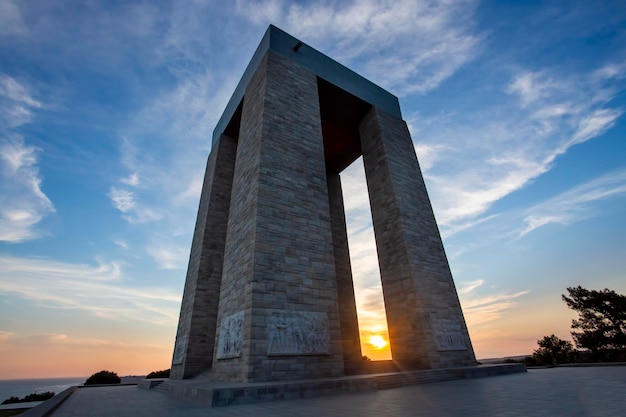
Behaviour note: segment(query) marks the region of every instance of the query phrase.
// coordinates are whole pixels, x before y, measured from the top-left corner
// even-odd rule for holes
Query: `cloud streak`
[[[143,321],[155,324],[171,326],[175,324],[178,314],[180,295],[161,288],[134,288],[122,272],[121,265],[115,262],[100,262],[96,265],[74,264],[39,258],[26,258],[0,254],[0,292],[11,293],[44,307],[55,309],[67,309],[84,311],[101,318],[116,320],[131,320]]]
[[[416,2],[411,0],[391,1],[360,0],[337,3],[328,1],[303,4],[275,0],[257,1],[238,0],[236,9],[242,17],[261,27],[273,23],[356,69],[368,78],[398,94],[426,93],[436,88],[465,64],[475,58],[482,37],[474,33],[472,18],[476,5],[474,1],[443,2],[435,1]],[[252,15],[248,10],[260,10]]]
[[[26,144],[22,136],[16,133],[16,129],[32,121],[37,110],[43,107],[43,103],[36,98],[30,86],[8,75],[0,74],[0,237],[0,241],[18,243],[40,237],[43,233],[37,228],[43,218],[55,211],[51,201],[41,188],[42,179],[38,167],[38,154],[40,150]],[[6,3],[2,7],[11,9],[11,3]]]
[[[480,294],[481,290],[484,285],[485,281],[481,279],[470,282],[462,283],[459,286],[459,297],[461,302],[467,325],[479,329],[483,324],[498,320],[509,310],[514,307],[520,302],[519,298],[531,293],[527,290],[509,294],[511,293],[505,293]]]
[[[42,233],[37,227],[42,219],[55,211],[52,203],[41,189],[41,179],[37,165],[37,150],[31,146],[27,146],[20,137],[14,136],[0,140],[0,175],[2,179],[0,183],[0,241],[15,243],[22,242],[40,237]]]
[[[513,101],[504,96],[494,109],[471,112],[466,115],[439,115],[423,118],[417,115],[410,123],[418,128],[420,141],[416,148],[419,158],[428,161],[422,165],[438,220],[445,238],[482,222],[494,203],[525,187],[536,178],[552,169],[555,160],[574,146],[601,136],[614,126],[624,110],[611,105],[610,99],[620,91],[611,81],[619,77],[618,68],[610,71],[611,77],[600,79],[595,73],[560,77],[547,71],[521,71],[502,89]]]
[[[0,121],[4,126],[0,130],[8,128],[14,128],[29,122],[33,119],[35,110],[43,106],[41,102],[35,99],[30,87],[14,78],[7,75],[0,74]]]
[[[464,233],[470,233],[474,236],[481,236],[480,240],[473,239],[471,244],[464,244],[459,248],[454,245],[448,246],[448,254],[451,260],[469,250],[479,248],[499,242],[512,242],[524,237],[542,227],[550,225],[560,225],[565,226],[601,215],[610,207],[607,202],[626,197],[626,170],[617,170],[597,177],[563,191],[536,204],[509,210],[502,211],[496,215],[485,217],[474,223],[466,223],[467,228],[454,230],[460,237]]]
[[[180,269],[184,268],[189,257],[189,246],[176,246],[171,244],[167,245],[162,241],[151,243],[147,248],[147,253],[152,257],[159,267],[161,269]]]
[[[525,226],[518,234],[523,236],[543,226],[554,223],[567,225],[596,215],[599,203],[608,199],[626,196],[626,171],[617,171],[599,177],[568,190],[526,210],[523,215],[523,222]]]

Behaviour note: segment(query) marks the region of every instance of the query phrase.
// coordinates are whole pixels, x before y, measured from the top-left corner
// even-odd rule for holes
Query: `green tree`
[[[562,299],[568,306],[579,314],[579,318],[572,321],[572,336],[578,348],[589,349],[595,356],[600,358],[615,357],[617,353],[626,351],[626,296],[619,294],[612,290],[605,289],[600,291],[586,289],[580,286],[566,288],[570,296],[562,295]]]
[[[537,341],[539,348],[533,352],[533,356],[538,364],[551,365],[561,364],[570,362],[574,351],[572,343],[566,340],[561,339],[553,334],[549,336],[545,336],[541,339]]]
[[[121,382],[121,378],[114,372],[103,370],[92,375],[85,381],[84,385],[112,384],[118,384]]]

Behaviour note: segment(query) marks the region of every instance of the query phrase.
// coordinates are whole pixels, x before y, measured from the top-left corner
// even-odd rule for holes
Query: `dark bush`
[[[167,370],[162,370],[150,372],[146,377],[147,379],[162,378],[169,378],[170,373],[170,369],[165,369]]]
[[[572,343],[566,340],[561,339],[553,334],[549,336],[545,336],[541,339],[537,341],[539,348],[533,352],[533,356],[539,365],[555,366],[555,365],[572,362],[574,349]]]
[[[527,356],[523,359],[523,363],[528,367],[531,366],[537,366],[539,365],[537,361],[534,356]]]
[[[118,384],[121,382],[121,378],[114,372],[103,370],[93,374],[85,381],[84,385],[112,384]]]
[[[21,402],[20,398],[13,396],[11,396],[3,401],[1,404],[1,405],[18,403]]]
[[[42,393],[33,393],[29,394],[23,398],[20,398],[13,396],[5,400],[1,403],[2,405],[9,404],[28,402],[41,401],[45,401],[54,396],[56,393],[49,391]]]

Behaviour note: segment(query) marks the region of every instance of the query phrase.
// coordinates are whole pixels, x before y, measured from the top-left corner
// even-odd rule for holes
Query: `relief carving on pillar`
[[[243,329],[244,311],[239,312],[223,318],[220,330],[216,356],[217,359],[225,359],[239,357],[241,356],[243,341]]]
[[[466,350],[468,349],[466,345],[462,329],[461,323],[454,319],[436,319],[433,324],[433,330],[435,337],[435,341],[438,351],[449,351]]]
[[[329,354],[330,347],[328,325],[328,318],[327,313],[298,311],[276,311],[269,314],[267,319],[268,343],[268,356],[293,355],[324,355]]]

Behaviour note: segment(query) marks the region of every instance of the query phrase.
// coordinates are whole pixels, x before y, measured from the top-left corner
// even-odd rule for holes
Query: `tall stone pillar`
[[[443,246],[406,123],[401,119],[373,106],[360,124],[360,136],[378,254],[388,326],[392,356],[395,361],[408,368],[436,368],[475,365],[475,357]]]
[[[218,315],[217,344],[213,365],[213,375],[216,380],[239,382],[253,382],[286,379],[340,376],[344,373],[331,221],[320,119],[316,76],[302,67],[269,50],[261,61],[248,85],[244,96],[230,210]]]
[[[328,173],[328,191],[330,202],[330,212],[332,224],[333,240],[333,247],[337,280],[337,289],[344,361],[353,365],[361,361],[362,356],[353,281],[348,243],[342,188],[339,175]]]
[[[222,275],[223,255],[226,238],[226,231],[237,145],[234,139],[223,134],[212,150],[208,159],[193,240],[183,297],[170,375],[172,379],[190,378],[211,368],[215,339],[219,294]]]

